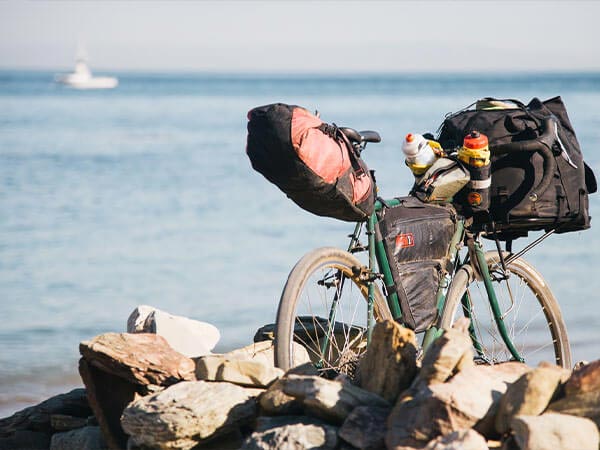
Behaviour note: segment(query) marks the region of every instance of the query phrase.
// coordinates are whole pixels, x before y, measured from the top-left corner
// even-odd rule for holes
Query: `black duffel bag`
[[[462,110],[447,117],[440,128],[438,140],[445,150],[460,148],[464,136],[475,129],[487,136],[490,144],[491,166],[490,209],[474,217],[474,227],[483,227],[493,223],[501,239],[510,240],[527,235],[528,231],[542,230],[562,233],[590,228],[588,194],[596,192],[596,181],[593,172],[584,162],[580,147],[561,98],[556,97],[543,102],[535,98],[527,105],[517,100],[501,100],[485,98]]]

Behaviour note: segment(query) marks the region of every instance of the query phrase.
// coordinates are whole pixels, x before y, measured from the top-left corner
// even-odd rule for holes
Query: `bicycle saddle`
[[[368,142],[377,143],[381,141],[381,138],[378,132],[374,131],[366,130],[360,132],[348,127],[340,127],[339,130],[351,141],[359,143],[364,142]]]

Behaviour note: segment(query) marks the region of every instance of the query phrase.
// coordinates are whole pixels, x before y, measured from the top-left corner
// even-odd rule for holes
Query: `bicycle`
[[[396,292],[384,288],[393,285],[390,264],[377,229],[378,214],[385,208],[397,205],[398,199],[384,200],[378,197],[373,214],[366,221],[356,223],[347,251],[331,247],[318,248],[304,255],[290,272],[280,300],[275,327],[275,365],[285,370],[291,367],[294,354],[294,341],[303,345],[320,373],[325,376],[333,376],[341,372],[352,375],[370,340],[374,321],[392,319],[402,323],[404,315]],[[436,296],[438,317],[423,334],[421,346],[423,351],[462,314],[472,321],[469,330],[477,361],[492,364],[510,360],[522,361],[533,364],[546,359],[566,368],[571,368],[571,354],[566,328],[557,300],[539,272],[521,256],[553,233],[548,232],[516,254],[509,244],[504,252],[496,239],[496,250],[484,252],[482,240],[487,231],[470,229],[468,220],[461,216],[450,244],[450,267],[441,279]],[[381,142],[377,132],[340,128],[360,154],[369,142]],[[366,265],[359,260],[355,254],[366,254]],[[367,244],[360,243],[364,234]]]

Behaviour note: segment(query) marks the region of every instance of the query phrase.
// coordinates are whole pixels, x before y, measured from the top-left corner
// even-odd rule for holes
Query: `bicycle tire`
[[[358,359],[366,348],[366,331],[368,286],[357,278],[355,270],[363,266],[357,258],[349,253],[333,247],[316,248],[302,257],[290,272],[279,303],[275,331],[275,365],[284,370],[291,369],[294,359],[294,341],[303,345],[308,352],[312,362],[323,376],[331,377],[341,372],[352,376]],[[374,294],[374,314],[376,320],[393,319],[387,304],[377,285]],[[336,292],[340,292],[333,320],[333,330],[328,348],[323,348],[331,322],[328,315]],[[310,296],[316,288],[318,304],[305,306],[311,300]],[[352,321],[347,324],[348,312]],[[360,315],[365,319],[361,323]],[[317,315],[322,311],[324,316]]]
[[[566,328],[558,302],[546,282],[536,269],[525,260],[518,258],[507,266],[510,276],[509,280],[495,281],[494,286],[500,307],[506,316],[505,323],[514,345],[527,364],[534,365],[542,361],[552,362],[571,370],[571,352]],[[476,279],[472,282],[469,271],[464,268],[457,272],[450,286],[440,322],[440,327],[446,329],[451,327],[460,310],[466,316],[472,316],[471,333],[475,332],[475,336],[480,344],[481,349],[477,353],[483,362],[497,363],[514,359],[501,338],[493,317],[483,282]],[[471,311],[465,314],[465,308],[461,307],[463,295],[468,289],[471,300]],[[485,256],[489,268],[500,260],[497,252],[487,252]],[[505,312],[510,302],[507,285],[512,289],[515,306],[507,313]],[[515,295],[515,280],[522,293]]]

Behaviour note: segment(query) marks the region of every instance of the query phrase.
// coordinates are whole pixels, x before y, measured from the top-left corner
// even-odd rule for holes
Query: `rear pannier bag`
[[[508,240],[527,235],[528,231],[542,230],[562,233],[590,228],[588,194],[596,191],[596,181],[592,170],[584,163],[580,147],[561,98],[556,97],[543,102],[535,97],[527,106],[517,100],[501,100],[486,98],[478,101],[475,109],[465,109],[447,117],[441,126],[438,141],[448,151],[460,146],[465,135],[474,130],[484,133],[489,139],[491,155],[491,179],[489,212],[476,215],[473,222],[476,227],[493,221],[501,239]],[[549,172],[549,177],[544,181],[544,172]]]
[[[335,125],[328,125],[305,109],[297,106],[278,103],[252,109],[248,114],[248,131],[246,151],[253,168],[273,183],[301,208],[320,216],[325,216],[347,221],[363,221],[373,212],[375,199],[374,184],[368,169],[347,139]]]
[[[417,332],[425,331],[437,317],[436,296],[440,282],[448,269],[450,244],[457,227],[457,216],[455,210],[451,204],[441,205],[424,203],[414,197],[401,197],[399,206],[384,207],[379,214],[378,227],[379,238],[383,241],[384,246],[394,282],[394,286],[386,286],[388,292],[395,291],[398,295],[403,315],[403,322],[409,327]]]

